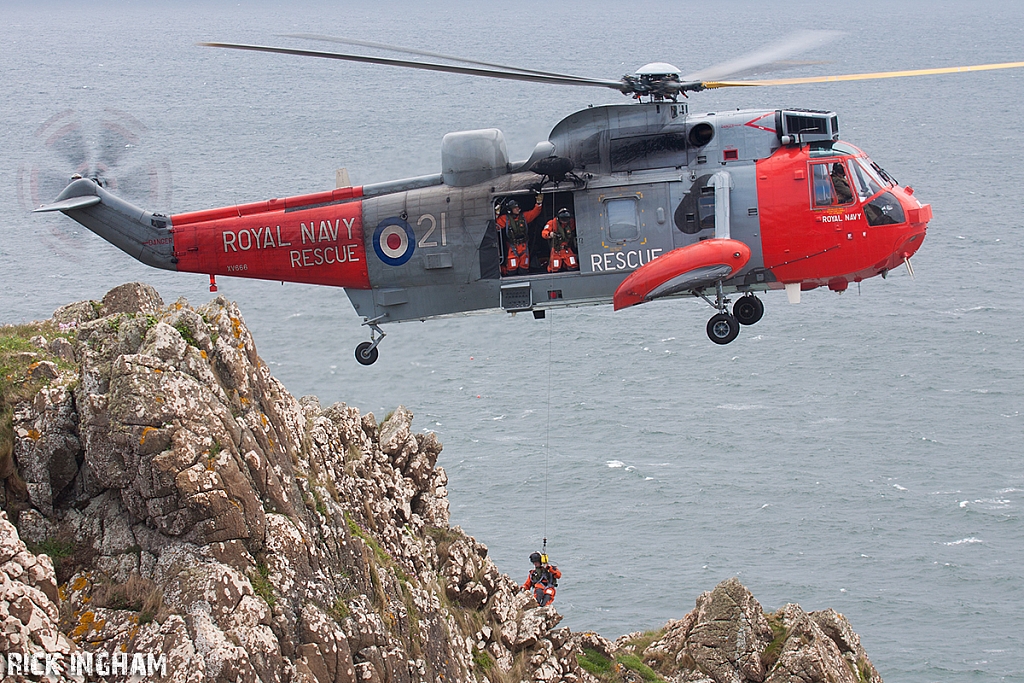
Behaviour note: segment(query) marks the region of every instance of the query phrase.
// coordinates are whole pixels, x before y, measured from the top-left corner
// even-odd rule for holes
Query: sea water
[[[389,326],[377,365],[362,368],[351,352],[368,335],[341,290],[220,278],[220,293],[239,302],[262,356],[290,391],[383,414],[402,403],[416,414],[415,429],[437,432],[445,447],[439,462],[448,471],[452,521],[488,545],[499,569],[525,580],[529,554],[543,543],[564,572],[556,604],[572,629],[594,629],[611,638],[684,616],[700,592],[736,575],[769,610],[793,601],[809,610],[833,607],[847,616],[886,681],[1024,681],[1024,535],[1022,251],[1024,69],[951,76],[707,92],[690,96],[691,111],[800,107],[837,111],[843,139],[859,146],[935,210],[911,280],[903,268],[844,292],[806,291],[799,306],[768,292],[765,318],[725,348],[704,336],[709,307],[695,300],[659,302],[618,312],[602,307],[556,311],[544,320],[495,314]],[[28,214],[33,202],[51,200],[79,159],[45,146],[68,123],[78,124],[94,165],[106,162],[126,197],[166,214],[329,189],[342,166],[356,185],[438,172],[440,139],[446,132],[488,127],[503,128],[513,158],[525,158],[560,118],[591,104],[627,102],[616,91],[528,84],[196,47],[203,39],[323,48],[275,35],[316,31],[530,67],[614,79],[650,61],[669,61],[689,73],[806,27],[844,31],[843,37],[803,57],[814,62],[784,75],[870,72],[1024,60],[1024,7],[1018,3],[520,2],[262,4],[5,3],[0,30],[0,323],[47,318],[56,307],[131,280],[150,281],[168,301],[184,295],[195,305],[210,299],[206,277],[149,270],[63,216]],[[130,133],[121,149],[102,151],[108,123]]]

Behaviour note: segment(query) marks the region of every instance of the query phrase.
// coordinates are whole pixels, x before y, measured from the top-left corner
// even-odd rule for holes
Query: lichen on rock
[[[792,604],[769,616],[737,580],[726,581],[699,598],[695,610],[655,635],[610,642],[593,633],[571,633],[554,607],[539,608],[514,580],[498,571],[484,545],[449,524],[446,474],[436,463],[442,447],[434,434],[414,432],[412,413],[400,406],[382,422],[342,403],[323,408],[315,397],[294,398],[269,372],[236,305],[221,297],[195,309],[182,299],[166,306],[153,288],[133,282],[110,291],[101,302],[70,303],[37,329],[10,331],[24,341],[10,378],[21,390],[4,395],[10,455],[0,466],[0,578],[0,651],[71,653],[145,652],[166,654],[169,680],[352,683],[442,681],[633,681],[652,676],[674,681],[880,681],[845,618],[832,611],[805,613]]]

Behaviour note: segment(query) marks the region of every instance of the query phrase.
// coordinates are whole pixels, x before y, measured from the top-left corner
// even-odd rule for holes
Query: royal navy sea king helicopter
[[[360,41],[302,34],[295,36],[375,47],[457,61],[459,65],[257,45],[203,43],[213,47],[362,62],[541,83],[611,88],[631,97],[634,103],[589,107],[563,118],[525,161],[510,162],[502,133],[497,128],[449,133],[441,141],[441,173],[169,216],[137,208],[103,188],[102,178],[75,178],[55,200],[36,211],[61,211],[146,265],[209,275],[233,276],[343,287],[371,336],[354,353],[361,365],[376,362],[384,323],[432,318],[486,309],[531,313],[541,319],[550,308],[611,302],[616,310],[666,297],[700,296],[716,310],[706,325],[709,338],[720,345],[734,341],[742,325],[757,324],[765,310],[757,292],[784,289],[790,302],[799,302],[800,292],[824,286],[836,292],[902,265],[913,274],[909,258],[920,248],[932,211],[908,187],[900,185],[858,148],[841,140],[836,112],[782,108],[693,114],[679,97],[709,89],[870,79],[1021,67],[1024,62],[870,74],[765,80],[725,80],[781,60],[823,39],[822,34],[805,34],[731,62],[688,74],[667,63],[652,63],[616,81],[512,67]],[[575,224],[576,270],[547,272],[548,244],[540,235],[545,223],[567,210]],[[506,231],[499,230],[512,205],[535,220],[527,226],[531,269],[509,269]]]

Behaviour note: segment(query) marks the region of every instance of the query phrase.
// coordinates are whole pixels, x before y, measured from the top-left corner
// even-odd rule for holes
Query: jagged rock
[[[154,314],[165,305],[157,290],[148,284],[137,283],[127,283],[111,289],[102,299],[102,307],[100,314],[104,316],[120,313],[133,313]]]
[[[0,511],[0,653],[26,653],[37,652],[69,654],[74,647],[58,627],[59,615],[57,605],[58,593],[53,564],[46,554],[35,555],[28,551],[5,512]]]
[[[721,583],[712,591],[702,594],[697,600],[693,624],[687,635],[687,650],[699,668],[719,683],[731,682],[738,672],[740,680],[763,681],[765,676],[765,668],[760,656],[772,640],[772,631],[760,605],[753,596],[735,577]]]
[[[53,516],[52,502],[71,483],[78,471],[77,459],[81,451],[81,445],[76,434],[76,415],[71,392],[63,385],[42,388],[36,395],[31,407],[25,406],[16,413],[14,423],[15,434],[14,459],[20,474],[26,485],[30,503],[46,516]]]
[[[626,653],[638,656],[669,681],[708,682],[846,681],[853,674],[881,683],[847,621],[831,610],[808,615],[791,605],[771,616],[786,633],[766,665],[763,656],[774,635],[759,605],[737,580],[727,581],[698,598],[696,608],[641,652],[626,636],[615,645],[600,636],[557,627],[561,619],[554,606],[541,608],[490,560],[486,546],[449,525],[446,473],[436,464],[442,446],[434,433],[414,433],[412,413],[400,405],[379,427],[373,415],[341,403],[324,408],[314,396],[297,400],[269,373],[236,306],[222,297],[195,309],[182,299],[166,307],[154,289],[134,282],[111,291],[99,302],[72,303],[53,314],[61,336],[35,340],[40,350],[24,358],[50,385],[14,407],[14,457],[1,463],[0,479],[24,489],[15,500],[21,536],[54,552],[59,571],[47,556],[29,553],[5,515],[0,514],[0,651],[32,649],[51,653],[158,652],[167,656],[168,680],[178,682],[382,683],[481,682],[511,675],[542,683],[597,683],[576,658],[585,651],[613,660]],[[617,661],[615,681],[639,681],[642,674]]]

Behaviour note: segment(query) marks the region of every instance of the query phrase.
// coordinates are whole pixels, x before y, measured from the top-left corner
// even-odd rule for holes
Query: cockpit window
[[[845,166],[841,161],[830,163],[817,163],[812,165],[813,203],[815,207],[823,207],[849,204],[853,202],[853,194],[851,190]]]
[[[897,224],[905,222],[905,215],[902,206],[895,196],[888,192],[884,192],[863,207],[865,216],[869,225],[874,226]]]
[[[868,158],[862,157],[857,160],[860,165],[879,186],[892,186],[897,183],[877,165]]]
[[[848,144],[838,141],[821,141],[809,143],[809,156],[812,158],[818,158],[843,155],[846,156],[857,156],[861,155],[861,151]]]
[[[844,142],[835,141],[832,146],[835,151],[840,154],[854,156],[858,156],[862,153],[858,149]]]
[[[863,201],[873,196],[883,189],[873,178],[868,172],[866,165],[862,159],[857,159],[851,164],[853,171],[854,183],[860,200]]]

